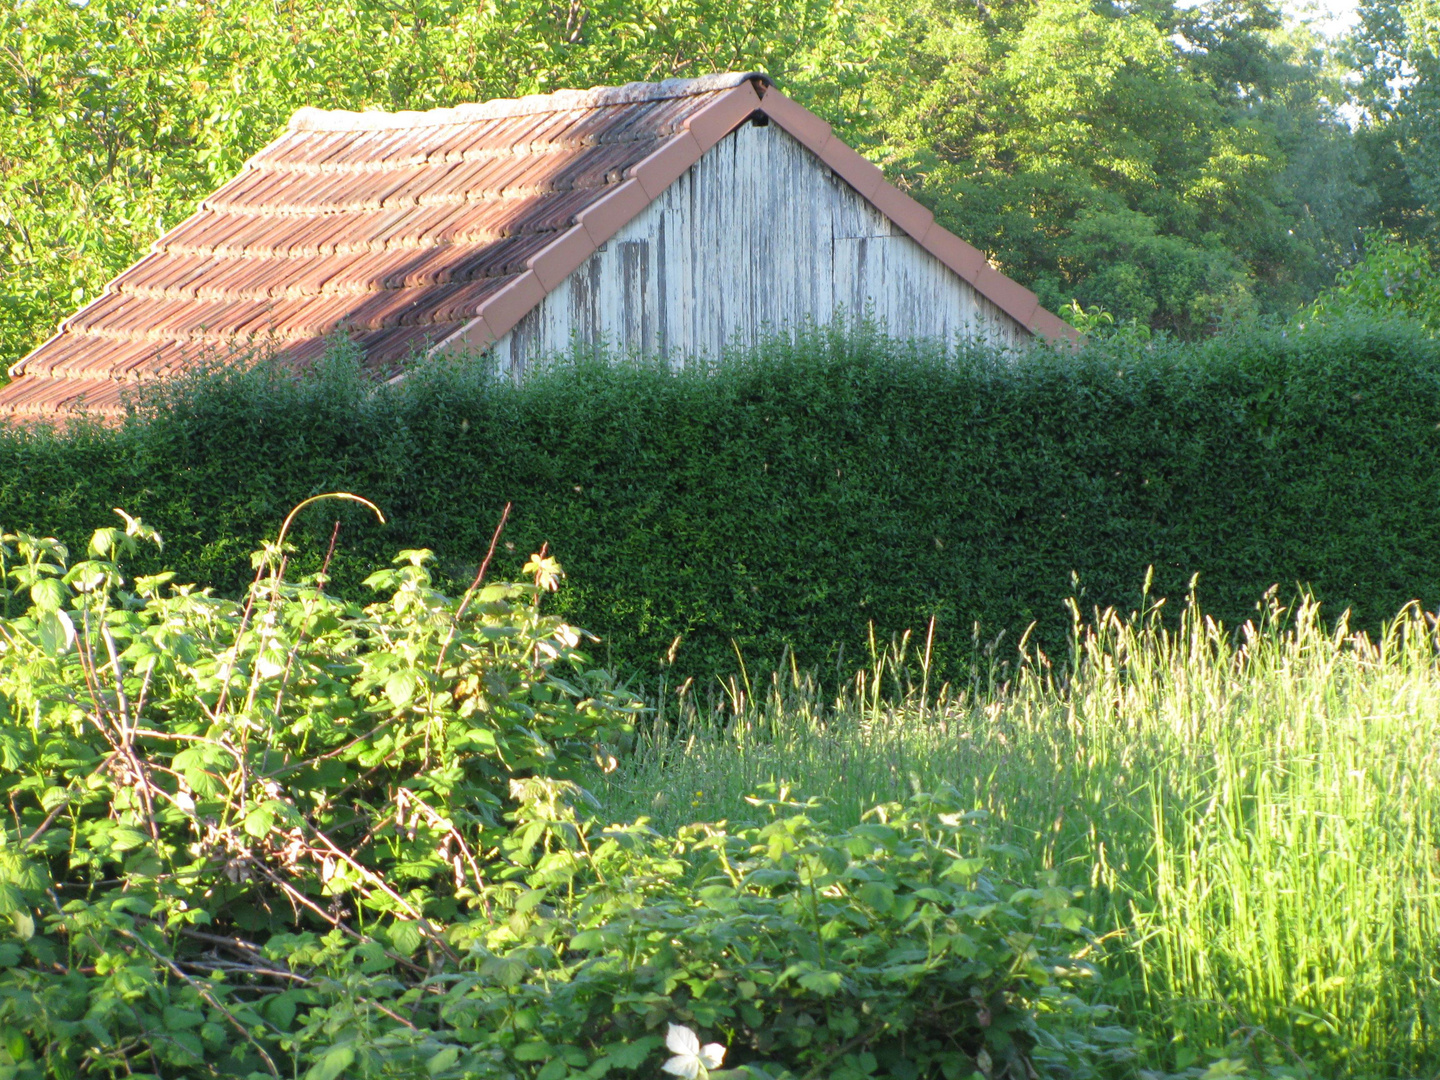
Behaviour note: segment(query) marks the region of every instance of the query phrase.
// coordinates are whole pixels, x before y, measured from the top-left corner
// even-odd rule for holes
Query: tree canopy
[[[1193,336],[1252,314],[1295,312],[1360,257],[1364,227],[1403,230],[1412,242],[1427,236],[1440,181],[1440,115],[1435,103],[1440,33],[1434,0],[1371,0],[1360,32],[1340,49],[1283,20],[1270,0],[1215,0],[1182,9],[1172,0],[445,0],[89,0],[85,3],[2,0],[0,44],[0,362],[14,361],[272,138],[296,107],[420,109],[494,97],[736,69],[765,70],[1014,277],[1032,286],[1050,308],[1102,306],[1121,322]],[[1340,106],[1363,118],[1353,130]]]

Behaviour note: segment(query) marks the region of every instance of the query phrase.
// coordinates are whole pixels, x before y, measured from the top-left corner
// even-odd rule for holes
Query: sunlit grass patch
[[[1440,1019],[1440,648],[1435,617],[1409,608],[1375,641],[1326,619],[1313,603],[1286,612],[1272,600],[1233,634],[1207,618],[1193,601],[1168,626],[1157,603],[1130,618],[1104,611],[1076,628],[1072,655],[1058,664],[1029,647],[964,688],[927,686],[919,648],[876,649],[871,667],[834,698],[793,668],[755,688],[737,679],[722,693],[667,689],[636,753],[610,781],[606,810],[618,818],[648,812],[660,825],[746,815],[743,795],[765,781],[782,781],[828,800],[835,824],[851,823],[873,802],[948,783],[961,789],[1040,864],[1087,888],[1086,903],[1108,944],[1106,995],[1152,1044],[1142,1057],[1167,1070],[1206,1065],[1215,1048],[1240,1046],[1256,1068],[1309,1063],[1321,1076],[1431,1076],[1440,1068],[1434,1024]]]

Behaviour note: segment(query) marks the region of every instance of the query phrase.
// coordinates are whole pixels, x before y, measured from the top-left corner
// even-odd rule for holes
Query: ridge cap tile
[[[304,131],[319,132],[368,131],[446,126],[467,123],[480,119],[501,119],[576,109],[593,109],[613,105],[628,105],[686,97],[732,88],[747,80],[769,82],[768,76],[757,72],[723,72],[692,78],[677,78],[654,82],[633,82],[619,86],[556,90],[551,93],[502,98],[419,111],[384,112],[380,111],[327,110],[305,106],[293,114],[287,129],[291,133]]]

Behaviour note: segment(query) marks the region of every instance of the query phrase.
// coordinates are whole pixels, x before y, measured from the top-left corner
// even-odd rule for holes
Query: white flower
[[[714,1043],[701,1046],[697,1034],[687,1027],[669,1024],[666,1042],[667,1047],[675,1055],[664,1064],[663,1071],[691,1080],[708,1076],[708,1070],[717,1068],[721,1065],[725,1051],[725,1047]]]

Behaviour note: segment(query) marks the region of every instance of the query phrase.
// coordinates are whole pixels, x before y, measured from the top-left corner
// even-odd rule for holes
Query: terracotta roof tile
[[[121,412],[124,384],[110,379],[19,379],[0,389],[0,412],[36,419],[53,419],[83,411],[105,414],[115,414]]]
[[[0,415],[61,415],[82,407],[118,414],[122,384],[180,372],[211,359],[257,350],[264,361],[299,367],[316,360],[335,336],[349,336],[375,371],[389,370],[413,352],[446,341],[487,341],[507,330],[550,289],[731,128],[762,105],[763,76],[730,74],[487,102],[416,113],[350,113],[300,109],[285,131],[107,287],[106,293],[63,322],[60,332],[13,367],[15,381],[0,390]],[[834,141],[824,123],[772,91],[763,98],[764,109],[803,142]],[[851,182],[875,189],[879,172],[845,147],[815,148]],[[1034,313],[1033,295],[1006,280],[986,281],[1006,303],[1049,333],[1052,321]],[[897,194],[891,201],[910,212],[906,227],[921,232],[925,212]],[[950,254],[928,234],[925,246]]]

